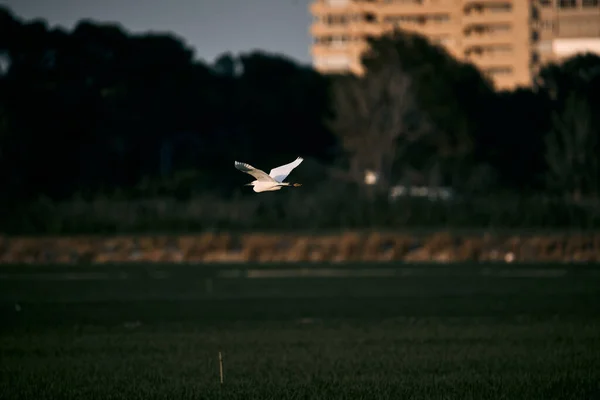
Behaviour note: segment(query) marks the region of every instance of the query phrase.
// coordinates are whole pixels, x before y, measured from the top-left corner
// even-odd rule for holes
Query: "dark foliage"
[[[540,72],[534,87],[499,93],[474,66],[460,62],[422,37],[397,31],[370,41],[371,50],[363,58],[367,73],[362,77],[324,75],[279,55],[256,52],[235,56],[225,52],[212,66],[195,60],[193,52],[176,36],[151,34],[133,35],[117,26],[82,21],[71,31],[49,28],[44,21],[21,21],[5,8],[0,8],[0,232],[93,232],[107,224],[113,230],[150,230],[168,225],[168,229],[204,229],[217,226],[233,228],[301,227],[328,228],[387,226],[452,225],[468,226],[593,227],[597,224],[600,164],[596,161],[600,142],[600,57],[589,54],[576,56],[561,64],[547,66]],[[305,184],[297,193],[255,194],[240,186],[249,179],[233,168],[233,160],[245,161],[265,170],[301,155],[307,160],[294,174],[294,180]],[[386,200],[390,187],[398,184],[450,187],[460,194],[460,201],[441,204],[425,200],[392,205]],[[160,212],[160,218],[145,210],[158,209],[166,202],[178,201],[186,211]],[[376,191],[363,183],[365,169],[375,169],[381,178]],[[123,201],[132,205],[127,211],[116,211]]]

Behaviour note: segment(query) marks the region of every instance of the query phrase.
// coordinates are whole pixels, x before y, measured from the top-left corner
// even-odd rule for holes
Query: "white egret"
[[[283,182],[293,169],[297,167],[304,160],[299,156],[295,161],[272,169],[268,175],[263,171],[248,164],[235,161],[235,168],[252,176],[257,179],[256,180],[244,186],[253,186],[253,190],[256,192],[275,191],[280,189],[285,186],[299,187],[302,184],[296,183]]]

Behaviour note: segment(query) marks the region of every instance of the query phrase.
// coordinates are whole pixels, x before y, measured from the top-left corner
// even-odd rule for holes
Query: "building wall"
[[[600,53],[597,42],[600,37],[600,0],[383,0],[316,0],[309,6],[315,21],[309,29],[314,40],[311,50],[315,68],[323,73],[345,71],[361,74],[363,70],[360,61],[360,55],[366,48],[366,35],[379,35],[396,27],[425,35],[433,42],[442,45],[456,58],[471,62],[491,78],[498,89],[510,89],[531,84],[532,77],[543,64],[571,55],[576,51],[588,50]]]

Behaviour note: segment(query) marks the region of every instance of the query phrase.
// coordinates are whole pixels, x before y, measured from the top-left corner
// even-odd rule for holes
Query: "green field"
[[[119,266],[96,267],[32,266],[0,266],[0,292],[2,324],[0,331],[0,399],[591,399],[600,394],[600,265],[515,266],[510,274],[505,267],[469,265],[422,266],[420,274],[401,265],[348,266],[350,270],[379,269],[376,273],[344,278],[330,272],[345,266],[311,266],[322,271],[318,276],[293,277],[249,278],[248,268],[281,272],[282,266],[229,266],[212,269],[206,266]],[[219,384],[218,351],[224,355],[225,384]]]

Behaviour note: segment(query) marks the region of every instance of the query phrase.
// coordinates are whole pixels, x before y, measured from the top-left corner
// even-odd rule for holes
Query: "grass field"
[[[174,272],[168,277],[149,279],[148,268],[119,266],[103,267],[111,276],[81,279],[81,267],[0,267],[1,326],[0,331],[0,399],[596,399],[600,391],[600,275],[598,266],[546,266],[548,270],[566,268],[567,274],[475,274],[482,268],[447,265],[422,275],[399,274],[342,278],[314,277],[310,278],[220,279],[198,267],[161,267]],[[219,384],[218,351],[224,355],[225,383]],[[206,286],[206,276],[214,276],[209,291]]]

